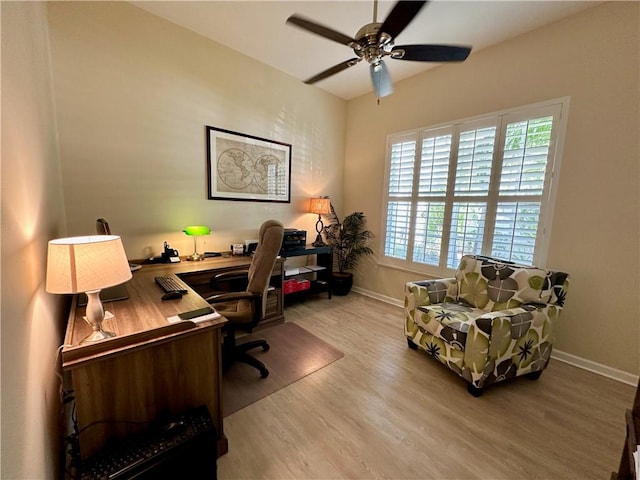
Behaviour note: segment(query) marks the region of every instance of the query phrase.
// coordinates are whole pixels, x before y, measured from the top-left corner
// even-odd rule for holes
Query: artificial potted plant
[[[341,222],[331,204],[331,212],[328,216],[332,224],[324,227],[325,236],[328,244],[333,247],[334,263],[338,270],[332,276],[333,283],[332,288],[333,293],[337,295],[345,295],[349,293],[353,283],[353,274],[349,271],[354,269],[362,256],[372,254],[372,249],[368,246],[369,240],[374,236],[371,231],[365,230],[366,218],[363,212],[354,212],[348,215]]]

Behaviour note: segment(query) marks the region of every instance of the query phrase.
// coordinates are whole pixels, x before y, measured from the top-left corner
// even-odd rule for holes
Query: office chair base
[[[255,368],[259,371],[261,377],[264,378],[268,377],[269,371],[263,363],[247,353],[247,351],[256,348],[261,347],[265,353],[270,347],[266,340],[254,340],[239,345],[235,345],[235,341],[223,344],[223,369],[226,369],[235,361],[247,364]]]
[[[269,372],[265,365],[260,361],[248,354],[247,351],[256,348],[261,347],[265,353],[270,347],[266,340],[258,340],[250,341],[236,346],[234,353],[235,360],[252,366],[258,370],[262,378],[266,378],[269,374]]]
[[[263,363],[255,358],[244,352],[236,352],[235,359],[236,361],[244,363],[249,365],[255,368],[259,371],[261,377],[264,378],[268,377],[269,371]]]

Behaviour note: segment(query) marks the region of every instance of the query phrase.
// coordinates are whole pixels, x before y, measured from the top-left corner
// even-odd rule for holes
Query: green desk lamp
[[[186,235],[194,237],[194,252],[187,260],[198,261],[204,259],[204,255],[199,254],[197,251],[197,236],[210,235],[211,231],[209,227],[200,225],[201,226],[187,226],[183,231]]]

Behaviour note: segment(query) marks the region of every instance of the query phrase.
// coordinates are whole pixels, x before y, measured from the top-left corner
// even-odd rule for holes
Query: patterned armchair
[[[531,266],[522,266],[488,257],[464,255],[454,278],[405,283],[405,332],[409,347],[422,349],[467,381],[469,394],[480,396],[487,385],[522,375],[537,379],[549,362],[556,331],[569,283],[569,274],[546,270]]]

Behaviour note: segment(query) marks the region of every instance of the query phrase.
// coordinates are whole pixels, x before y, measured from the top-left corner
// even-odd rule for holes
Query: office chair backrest
[[[282,245],[284,228],[281,222],[274,220],[267,220],[260,227],[258,243],[249,268],[247,291],[254,293],[260,293],[263,295],[262,302],[262,309],[263,315],[266,310],[266,294],[274,265]]]

